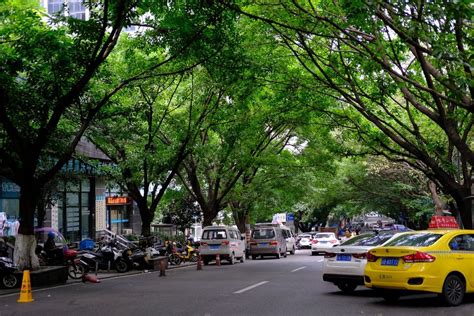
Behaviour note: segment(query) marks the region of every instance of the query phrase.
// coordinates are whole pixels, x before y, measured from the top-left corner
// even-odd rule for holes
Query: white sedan
[[[367,262],[366,255],[369,250],[373,248],[384,244],[396,236],[401,232],[391,231],[384,232],[375,232],[365,233],[351,238],[344,242],[338,247],[331,249],[327,249],[323,265],[323,280],[335,284],[342,292],[352,292],[359,285],[364,285],[364,270]]]
[[[319,253],[324,253],[329,249],[339,245],[340,243],[339,239],[336,237],[335,233],[325,232],[323,233],[319,233],[315,234],[313,238],[311,243],[311,247],[312,255],[315,255]]]
[[[300,234],[299,236],[298,234],[298,239],[297,246],[298,244],[298,249],[309,248],[311,248],[311,244],[312,236],[311,234]]]

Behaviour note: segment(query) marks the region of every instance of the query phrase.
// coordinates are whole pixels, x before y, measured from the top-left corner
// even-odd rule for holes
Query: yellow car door
[[[453,260],[452,261],[452,268],[463,273],[465,276],[469,284],[467,284],[467,288],[474,288],[474,235],[470,234],[460,234],[453,237],[449,242],[449,246],[452,251],[451,255]]]

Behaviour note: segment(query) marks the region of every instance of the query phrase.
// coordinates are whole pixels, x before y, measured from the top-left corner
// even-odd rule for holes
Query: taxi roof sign
[[[431,220],[429,224],[429,229],[446,228],[459,229],[459,226],[456,220],[453,216],[432,216]]]

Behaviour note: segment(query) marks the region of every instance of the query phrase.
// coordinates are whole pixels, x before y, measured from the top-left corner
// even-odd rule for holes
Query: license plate
[[[220,245],[210,245],[210,249],[219,249]]]
[[[386,266],[398,266],[399,260],[399,258],[382,258],[381,265]]]
[[[264,247],[268,246],[268,243],[259,243],[259,245],[258,243],[259,247]]]
[[[351,257],[352,257],[351,255],[343,254],[337,254],[336,259],[338,261],[351,261]]]

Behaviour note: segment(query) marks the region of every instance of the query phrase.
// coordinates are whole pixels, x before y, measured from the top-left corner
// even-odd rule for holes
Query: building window
[[[63,10],[64,4],[64,0],[49,0],[48,3],[48,13],[50,14],[54,14],[62,10]]]

